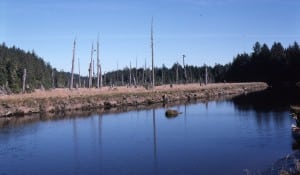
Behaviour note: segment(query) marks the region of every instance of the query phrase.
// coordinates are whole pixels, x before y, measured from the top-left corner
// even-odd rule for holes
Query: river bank
[[[203,100],[208,100],[229,95],[238,95],[251,92],[264,90],[269,86],[265,83],[253,82],[255,83],[228,83],[210,84],[205,86],[201,86],[198,84],[176,85],[170,86],[171,85],[157,86],[149,90],[148,90],[143,87],[112,87],[114,88],[105,87],[98,89],[75,89],[71,90],[65,89],[55,89],[47,91],[38,91],[28,94],[20,94],[0,96],[0,117],[7,117],[24,115],[28,115],[36,113],[58,113],[66,111],[85,111],[93,109],[107,109],[123,107],[138,106],[146,106],[159,103],[163,103],[166,104],[180,101]]]

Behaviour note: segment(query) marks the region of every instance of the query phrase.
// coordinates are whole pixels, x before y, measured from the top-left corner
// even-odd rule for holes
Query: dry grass
[[[180,91],[184,91],[204,89],[209,89],[227,87],[229,88],[233,86],[252,84],[250,83],[220,83],[216,84],[209,84],[205,86],[201,86],[198,84],[174,85],[171,89],[170,85],[166,85],[158,86],[149,90],[148,90],[141,86],[136,87],[132,87],[120,86],[112,88],[104,87],[100,89],[92,88],[91,89],[85,88],[74,89],[70,90],[66,88],[62,89],[62,88],[53,89],[45,91],[37,90],[31,93],[22,94],[4,95],[0,96],[0,101],[7,100],[13,100],[11,101],[17,100],[36,99],[55,98],[59,97],[60,98],[79,97],[99,95],[109,96],[112,95],[129,94],[144,93],[154,91],[159,92]],[[256,84],[258,83],[253,83]]]

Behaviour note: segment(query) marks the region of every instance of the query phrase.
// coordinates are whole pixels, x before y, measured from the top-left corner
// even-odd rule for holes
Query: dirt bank
[[[256,83],[230,83],[210,84],[206,86],[200,86],[199,84],[177,85],[169,86],[171,85],[158,86],[152,89],[148,90],[142,87],[118,87],[112,88],[104,87],[100,89],[75,89],[71,90],[65,89],[58,89],[47,91],[38,91],[28,94],[21,94],[0,96],[0,117],[6,117],[31,114],[36,113],[59,113],[65,111],[84,111],[94,109],[108,109],[121,107],[140,106],[147,106],[152,104],[161,103],[167,104],[182,101],[188,101],[200,99],[203,100],[208,100],[229,95],[237,95],[262,90],[267,88],[267,84],[254,82]]]

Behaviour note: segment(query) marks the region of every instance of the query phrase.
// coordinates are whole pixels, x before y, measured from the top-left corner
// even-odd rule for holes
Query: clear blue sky
[[[221,63],[222,64],[230,62],[237,53],[251,52],[253,45],[256,41],[270,45],[275,41],[281,42],[286,47],[295,41],[300,42],[300,0],[294,0],[132,0],[128,1],[120,0],[0,0],[0,43],[4,42],[9,46],[14,45],[28,51],[34,50],[41,57],[59,70],[71,71],[71,64],[73,39],[77,36],[77,43],[76,58],[80,58],[81,66],[81,72],[86,75],[90,57],[91,43],[96,41],[99,33],[100,45],[100,56],[104,71],[115,69],[118,61],[119,68],[128,67],[130,60],[134,66],[137,57],[139,68],[143,65],[146,59],[150,66],[151,51],[150,46],[150,31],[151,17],[154,18],[155,65],[159,67],[163,64],[169,67],[177,60],[181,62],[181,55],[186,54],[186,64],[197,65]]]

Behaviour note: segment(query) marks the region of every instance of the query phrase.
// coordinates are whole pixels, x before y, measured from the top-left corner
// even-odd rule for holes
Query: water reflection
[[[240,114],[240,116],[245,117],[250,112],[254,113],[256,123],[258,128],[258,133],[263,136],[273,138],[268,135],[272,135],[278,137],[288,136],[287,140],[281,140],[284,141],[289,141],[290,145],[291,151],[286,151],[285,155],[283,155],[274,160],[275,163],[264,174],[278,174],[280,170],[293,170],[295,167],[295,161],[300,159],[299,153],[300,147],[300,140],[295,140],[292,137],[291,125],[294,121],[290,115],[290,105],[300,104],[300,92],[299,88],[276,88],[271,88],[265,91],[255,93],[247,94],[246,96],[242,96],[231,99],[236,109]],[[297,151],[296,153],[292,153],[292,151]]]
[[[153,149],[154,165],[154,173],[157,173],[158,169],[157,154],[157,145],[156,130],[156,122],[155,109],[152,109],[153,127]]]
[[[298,149],[299,145],[292,144],[290,129],[291,118],[288,114],[289,100],[286,96],[285,103],[279,100],[284,97],[279,96],[275,99],[263,93],[250,94],[225,101],[218,101],[169,106],[165,108],[153,108],[146,110],[139,110],[122,113],[117,112],[108,114],[98,113],[88,113],[81,115],[75,115],[29,118],[15,118],[0,120],[0,166],[9,168],[0,169],[0,174],[17,174],[16,171],[26,167],[24,174],[166,174],[172,174],[176,175],[187,174],[232,174],[242,174],[244,168],[257,169],[266,167],[287,154],[293,149]],[[165,117],[165,109],[172,107],[184,113],[171,120]],[[13,146],[23,149],[16,153],[6,148]],[[15,154],[24,160],[10,156]],[[38,155],[35,157],[28,157],[33,153]],[[18,136],[17,132],[22,133],[22,137]],[[52,171],[57,167],[59,172]],[[10,169],[9,165],[17,165]],[[26,164],[26,162],[31,165],[37,165],[33,167]],[[36,145],[33,149],[32,145]]]
[[[232,99],[232,101],[235,105],[235,108],[240,111],[246,111],[253,110],[257,113],[267,113],[271,112],[277,114],[275,113],[285,112],[290,106],[291,105],[296,104],[300,104],[300,92],[299,88],[282,88],[276,87],[278,88],[270,88],[264,91],[253,93],[248,94],[245,96],[239,96]]]
[[[273,126],[270,125],[277,125],[273,127],[280,128],[285,127],[286,123],[286,118],[289,117],[289,113],[290,105],[295,104],[300,104],[300,93],[299,88],[288,88],[290,89],[284,88],[270,88],[270,89],[260,92],[247,94],[246,96],[242,96],[236,97],[231,100],[234,104],[235,108],[242,116],[246,116],[243,115],[250,111],[254,112],[255,118],[258,125],[260,129],[265,128],[269,128]],[[292,122],[292,120],[289,121]]]
[[[79,153],[79,147],[78,149],[79,144],[78,139],[78,134],[77,132],[78,128],[77,130],[76,118],[74,118],[72,119],[73,133],[73,139],[74,153],[75,167],[77,167],[74,171],[76,172],[74,174],[79,174],[76,171],[78,167],[79,169],[80,167],[80,161],[78,153]]]
[[[295,139],[292,143],[292,150],[300,150],[300,145],[299,141],[295,141]]]
[[[157,150],[156,135],[156,129],[155,114],[155,108],[154,110],[153,108],[152,113],[153,117],[152,115],[153,121],[153,143],[154,147],[153,145],[154,151],[154,158],[156,163],[157,157]]]

